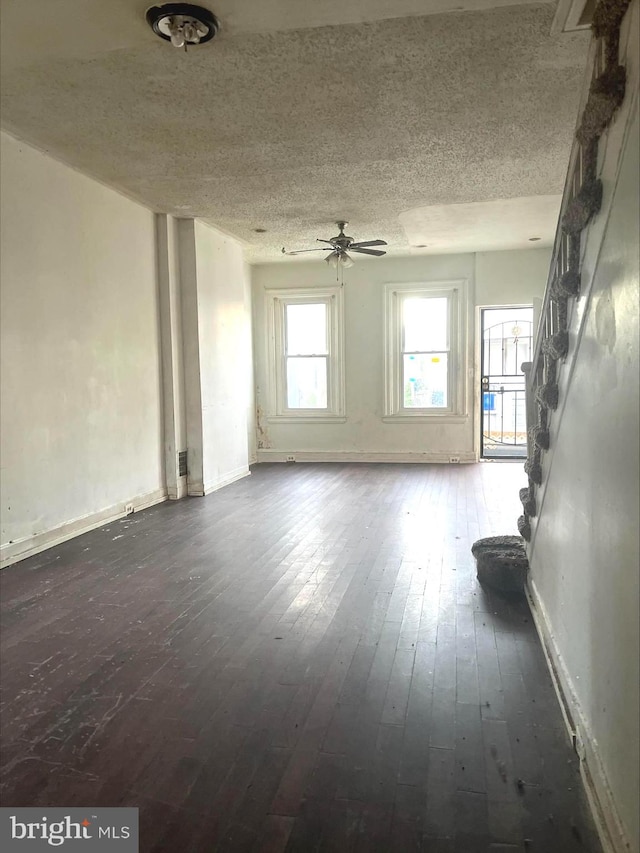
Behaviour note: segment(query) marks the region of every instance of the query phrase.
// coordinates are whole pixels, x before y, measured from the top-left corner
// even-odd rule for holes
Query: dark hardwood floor
[[[594,853],[600,850],[585,803],[575,754],[571,749],[527,604],[508,602],[479,587],[469,545],[480,536],[515,532],[519,488],[524,481],[521,463],[496,463],[464,466],[295,464],[256,466],[252,476],[206,498],[163,504],[87,534],[2,571],[2,803],[6,806],[139,806],[142,851],[373,851]]]

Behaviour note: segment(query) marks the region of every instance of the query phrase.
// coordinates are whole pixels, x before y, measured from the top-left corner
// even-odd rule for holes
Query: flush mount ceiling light
[[[157,35],[177,48],[192,46],[208,42],[215,36],[219,28],[219,21],[209,10],[197,5],[186,3],[167,3],[160,6],[154,6],[149,8],[146,14],[146,20]]]

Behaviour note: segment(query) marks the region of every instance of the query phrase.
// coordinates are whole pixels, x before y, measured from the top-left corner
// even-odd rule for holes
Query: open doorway
[[[525,377],[521,370],[521,364],[532,359],[533,309],[530,305],[506,308],[485,308],[481,310],[481,363],[482,367],[481,390],[481,459],[509,459],[525,458],[527,454],[527,439]]]

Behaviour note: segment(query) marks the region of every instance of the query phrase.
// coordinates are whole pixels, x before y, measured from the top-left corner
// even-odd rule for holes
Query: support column
[[[165,480],[169,498],[175,500],[187,495],[187,476],[180,474],[179,454],[187,450],[185,414],[181,296],[181,279],[179,265],[178,222],[171,216],[156,214],[156,229],[162,373],[163,381]]]

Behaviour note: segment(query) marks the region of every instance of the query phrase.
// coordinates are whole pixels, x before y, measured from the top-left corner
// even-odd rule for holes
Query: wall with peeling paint
[[[2,133],[2,309],[1,313],[2,425],[2,558],[50,544],[49,532],[56,530],[58,538],[73,534],[91,518],[97,523],[124,511],[127,502],[139,507],[164,498],[161,393],[154,217],[151,211]]]

